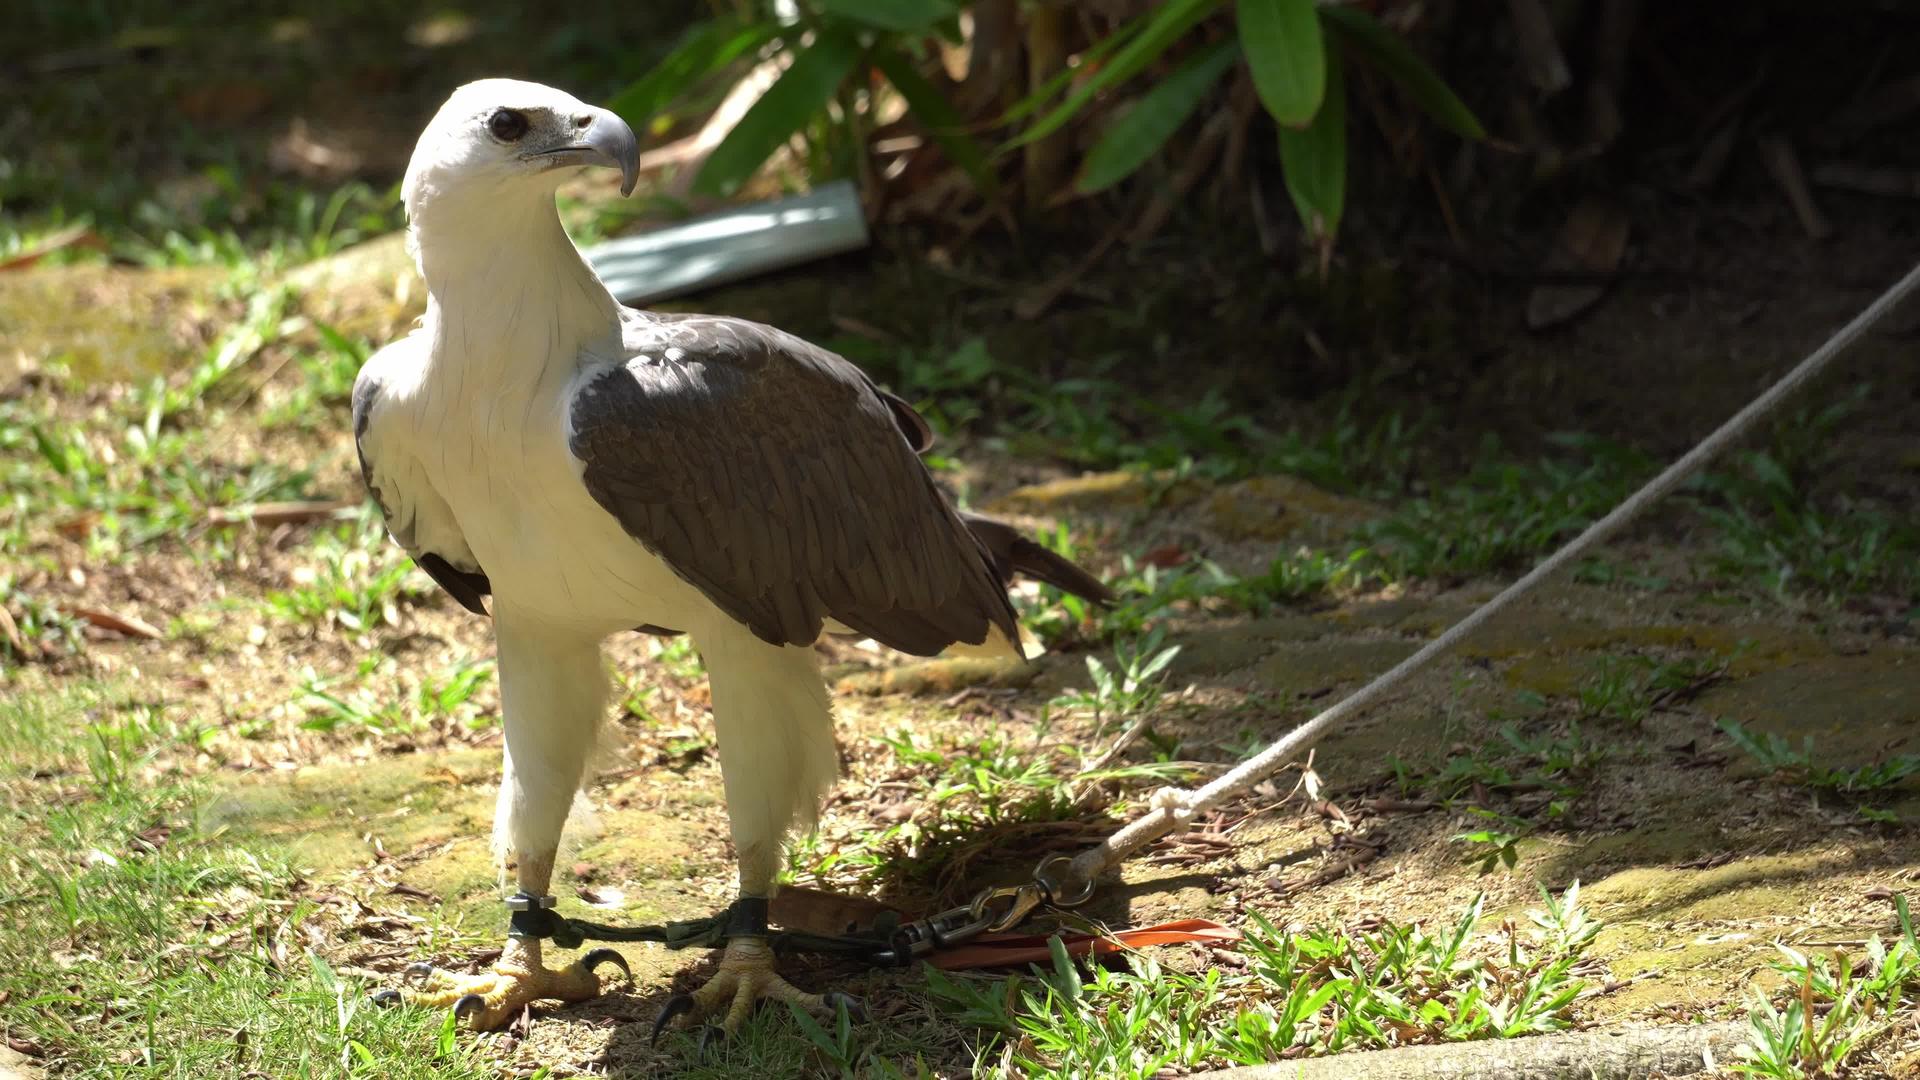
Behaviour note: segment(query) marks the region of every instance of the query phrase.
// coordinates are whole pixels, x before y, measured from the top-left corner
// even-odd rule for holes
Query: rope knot
[[[1169,786],[1158,789],[1149,797],[1149,806],[1156,811],[1164,811],[1173,821],[1171,832],[1181,832],[1191,827],[1195,814],[1191,804],[1193,794],[1190,790]]]

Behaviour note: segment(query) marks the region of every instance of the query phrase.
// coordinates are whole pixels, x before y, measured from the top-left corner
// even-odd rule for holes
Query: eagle
[[[534,1000],[580,1001],[601,993],[601,968],[620,954],[596,948],[565,967],[546,966],[540,934],[519,932],[524,913],[549,910],[556,851],[608,703],[602,644],[615,633],[688,634],[706,664],[738,883],[717,972],[694,993],[669,1000],[660,1021],[713,1019],[733,1031],[763,998],[830,1010],[837,996],[800,992],[776,973],[766,918],[788,836],[811,826],[838,769],[830,702],[815,645],[825,634],[856,635],[922,657],[970,646],[1024,657],[1007,584],[1019,572],[1101,602],[1109,597],[1099,580],[1003,523],[957,511],[920,460],[932,437],[922,417],[844,358],[775,328],[738,318],[627,309],[606,288],[563,229],[554,197],[561,179],[583,166],[618,168],[625,196],[637,182],[638,142],[619,116],[539,83],[491,78],[457,88],[422,132],[401,186],[411,243],[429,298],[418,328],[369,357],[352,388],[352,424],[362,474],[394,542],[464,608],[491,619],[497,652],[505,751],[494,844],[517,878],[514,931],[492,970],[469,976],[418,965],[382,999],[451,1008],[474,1029],[498,1028]]]

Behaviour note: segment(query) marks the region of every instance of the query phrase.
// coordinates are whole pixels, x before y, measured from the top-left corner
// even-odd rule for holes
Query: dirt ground
[[[1780,944],[1850,947],[1893,926],[1888,896],[1920,882],[1920,787],[1909,777],[1871,807],[1783,780],[1730,743],[1718,722],[1814,742],[1822,759],[1857,766],[1916,751],[1920,662],[1913,596],[1865,595],[1834,603],[1734,589],[1700,567],[1719,539],[1694,516],[1665,512],[1607,550],[1612,582],[1559,580],[1314,751],[1324,801],[1301,798],[1291,773],[1129,864],[1082,914],[1119,927],[1197,916],[1235,925],[1255,911],[1284,926],[1448,919],[1484,889],[1497,919],[1575,881],[1605,928],[1594,951],[1599,992],[1578,1006],[1587,1024],[1741,1016]],[[1142,398],[1176,411],[1216,389],[1232,409],[1273,430],[1325,422],[1344,391],[1367,413],[1428,416],[1411,492],[1459,474],[1495,435],[1505,455],[1532,456],[1554,431],[1584,431],[1666,458],[1688,447],[1908,268],[1920,231],[1920,203],[1826,193],[1835,238],[1808,241],[1761,175],[1749,169],[1708,205],[1682,205],[1652,182],[1621,186],[1633,234],[1623,276],[1588,314],[1543,334],[1524,329],[1525,280],[1463,267],[1422,240],[1394,253],[1361,239],[1329,285],[1281,268],[1237,240],[1238,208],[1198,206],[1145,248],[1117,251],[1041,320],[1016,318],[1015,303],[1080,255],[1057,237],[990,239],[958,251],[912,230],[882,234],[878,249],[673,305],[762,318],[814,339],[902,347],[983,338],[994,357],[1054,380],[1102,359]],[[213,780],[202,826],[292,851],[322,917],[314,944],[340,965],[384,980],[422,956],[456,967],[485,964],[503,925],[488,838],[498,777],[498,727],[451,721],[401,733],[312,728],[306,686],[373,653],[395,660],[364,683],[373,696],[408,697],[423,676],[491,655],[487,625],[429,591],[398,606],[395,624],[360,633],[263,615],[260,601],[312,567],[309,523],[239,530],[231,557],[206,557],[201,534],[147,546],[105,566],[52,520],[32,527],[32,551],[59,564],[22,582],[35,596],[167,626],[161,641],[91,630],[83,652],[0,671],[0,693],[31,697],[87,679],[139,687],[207,730],[148,764]],[[617,716],[555,883],[569,910],[609,922],[703,917],[730,900],[733,872],[703,682],[637,635],[610,644],[611,666],[652,714]],[[1482,577],[1351,591],[1255,616],[1184,608],[1167,625],[1181,647],[1154,730],[1205,778],[1359,686],[1491,596],[1501,580]],[[1015,434],[972,431],[947,446],[972,502],[1036,528],[1067,522],[1109,573],[1123,554],[1171,546],[1245,572],[1298,545],[1327,546],[1394,505],[1277,475],[1163,486],[1135,472],[1088,471],[1068,453],[1036,454]],[[905,658],[838,644],[829,648],[845,774],[820,825],[820,850],[853,849],[880,824],[938,819],[925,769],[907,765],[885,740],[905,727],[938,744],[1096,742],[1096,726],[1047,704],[1086,683],[1085,653],[1069,646],[1022,667]],[[50,393],[18,358],[70,350],[83,378],[60,408],[79,418],[119,400],[135,373],[177,370],[236,315],[213,273],[78,266],[0,275],[0,393]],[[1814,409],[1864,384],[1872,388],[1825,450],[1825,482],[1920,526],[1920,308],[1910,304],[1866,339],[1806,401]],[[484,1037],[488,1052],[514,1073],[653,1075],[684,1062],[643,1035],[664,996],[710,970],[708,958],[629,945],[635,983],[590,1004],[537,1011],[531,1029]],[[1033,828],[987,826],[928,866],[897,860],[869,879],[843,866],[799,881],[856,890],[918,914],[1022,875],[1043,854],[1076,850],[1139,809],[1150,787],[1127,788],[1107,811]],[[405,328],[423,299],[393,239],[302,271],[300,312],[378,342]],[[273,460],[313,471],[315,494],[358,497],[350,437],[336,402],[309,429],[257,430],[244,407],[222,415],[215,465]],[[1587,711],[1580,694],[1620,658],[1699,665],[1713,676],[1630,720]],[[882,1023],[930,1016],[917,976],[801,965],[795,981],[864,995]],[[1458,836],[1485,826],[1468,803],[1536,822],[1515,844],[1516,866],[1483,874]],[[1547,784],[1521,741],[1583,740],[1591,760]],[[1514,267],[1542,259],[1553,231],[1537,228],[1493,246]],[[1920,1050],[1909,1026],[1860,1068],[1890,1071]],[[1432,777],[1474,760],[1486,766],[1443,794]],[[1154,413],[1139,409],[1121,422],[1132,436],[1151,438]],[[470,717],[498,711],[490,683],[470,701]]]
[[[1881,824],[1766,774],[1716,731],[1718,718],[1817,743],[1833,760],[1862,763],[1911,745],[1920,659],[1911,623],[1869,603],[1839,608],[1731,598],[1687,569],[1707,537],[1665,520],[1612,547],[1610,561],[1669,573],[1659,585],[1557,583],[1315,751],[1328,807],[1305,807],[1285,778],[1130,864],[1085,913],[1117,927],[1197,916],[1233,923],[1252,910],[1297,926],[1446,918],[1485,888],[1495,913],[1518,913],[1543,885],[1576,881],[1606,927],[1596,951],[1607,989],[1581,1005],[1589,1021],[1735,1015],[1779,943],[1853,942],[1890,925],[1885,895],[1920,878],[1920,848],[1910,825]],[[497,775],[497,729],[454,726],[383,737],[302,729],[301,672],[347,670],[371,639],[261,619],[235,601],[284,586],[302,559],[297,526],[245,537],[243,554],[217,576],[167,545],[117,567],[37,583],[49,593],[160,621],[186,615],[192,634],[159,643],[100,637],[76,660],[9,671],[10,694],[46,693],[74,676],[132,678],[212,723],[197,755],[171,764],[220,777],[209,824],[290,846],[322,901],[365,905],[329,947],[344,965],[387,977],[424,948],[442,962],[482,962],[498,923],[497,876],[486,846]],[[1510,334],[1493,372],[1460,394],[1488,411],[1459,413],[1463,429],[1530,399],[1544,429],[1614,417],[1658,451],[1705,427],[1810,339],[1866,293],[1866,269],[1814,290],[1813,251],[1794,273],[1809,292],[1793,313],[1769,304],[1729,326],[1723,303],[1622,288],[1587,322],[1548,340]],[[1172,625],[1181,646],[1159,731],[1206,771],[1295,724],[1409,653],[1492,593],[1494,581],[1369,592],[1257,617],[1187,614]],[[702,916],[728,900],[732,871],[713,755],[674,748],[704,725],[705,692],[697,677],[674,676],[637,636],[613,643],[615,670],[665,690],[651,708],[671,724],[618,723],[564,862],[568,897],[611,921]],[[834,656],[845,774],[821,825],[828,849],[886,822],[936,814],[926,792],[879,740],[905,724],[933,738],[1092,739],[1087,723],[1068,719],[1037,736],[1041,707],[1086,680],[1080,654],[1055,653],[1026,668],[901,659],[838,646]],[[1036,526],[1065,519],[1112,553],[1170,541],[1244,567],[1278,546],[1325,539],[1379,509],[1284,478],[1190,485],[1157,501],[1138,474],[1077,474],[1056,464],[1006,459],[984,444],[961,446],[976,502]],[[1563,816],[1518,841],[1515,869],[1482,876],[1451,838],[1477,823],[1394,777],[1500,748],[1504,721],[1526,736],[1563,735],[1576,724],[1606,752],[1582,774]],[[703,959],[630,946],[636,985],[587,1005],[540,1012],[529,1034],[489,1037],[504,1062],[643,1076],[669,1062],[636,1034],[667,992],[707,967]],[[863,887],[912,913],[1020,875],[1039,856],[1096,840],[1107,817],[977,836],[964,871],[895,874]],[[1731,660],[1699,694],[1631,724],[1579,719],[1573,695],[1611,655]],[[1870,474],[1866,463],[1911,448],[1912,369],[1899,330],[1874,336],[1842,379],[1876,377],[1895,388],[1842,440],[1864,483],[1911,485],[1911,459]],[[400,661],[391,692],[403,693],[411,675],[489,652],[485,624],[439,598],[407,604],[378,646]],[[309,436],[257,439],[238,429],[227,455],[291,455],[315,470],[323,492],[353,494],[348,434],[324,427]],[[888,274],[887,256],[804,281],[793,294],[824,293],[826,317],[856,312]],[[801,981],[848,987],[892,1009],[918,1009],[910,976],[814,969]],[[765,316],[779,287],[763,284],[702,299],[702,306]],[[361,325],[398,325],[406,307],[376,280]],[[1548,793],[1497,783],[1476,801],[1525,811]],[[460,930],[457,948],[433,947],[413,930],[430,910]],[[1043,326],[999,330],[1071,336],[1076,309]],[[1906,785],[1884,809],[1910,821],[1920,800]],[[1715,351],[1692,369],[1667,359],[1711,339]],[[948,295],[933,302],[961,319],[978,308]],[[484,689],[473,705],[483,715],[498,705]]]

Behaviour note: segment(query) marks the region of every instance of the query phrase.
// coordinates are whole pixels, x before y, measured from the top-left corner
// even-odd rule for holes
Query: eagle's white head
[[[519,80],[487,79],[460,86],[448,99],[422,133],[409,164],[401,192],[410,218],[419,223],[426,206],[443,198],[462,203],[474,197],[498,204],[519,190],[548,195],[558,186],[562,169],[581,166],[605,166],[622,170],[622,194],[630,194],[637,178],[639,150],[634,132],[620,117],[549,86]]]

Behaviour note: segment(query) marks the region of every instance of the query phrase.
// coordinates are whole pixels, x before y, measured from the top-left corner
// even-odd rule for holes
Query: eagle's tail
[[[1004,584],[1010,584],[1016,574],[1027,576],[1102,606],[1111,605],[1114,600],[1112,592],[1088,571],[1022,534],[1015,528],[1003,522],[969,513],[961,513],[962,520],[986,552],[997,575]]]

